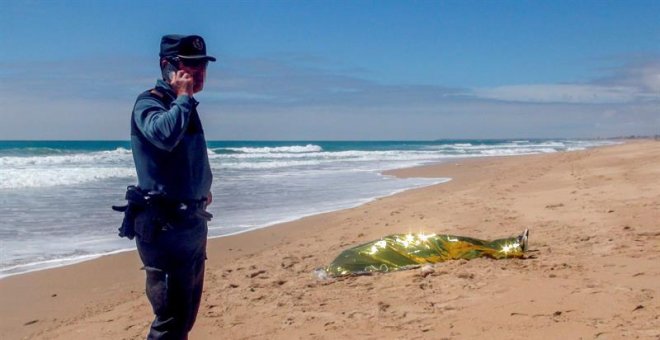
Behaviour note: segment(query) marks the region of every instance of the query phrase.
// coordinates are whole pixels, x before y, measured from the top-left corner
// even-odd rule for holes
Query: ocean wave
[[[439,152],[427,150],[398,150],[376,151],[348,150],[346,151],[341,151],[305,153],[253,153],[219,154],[209,155],[211,159],[240,160],[256,160],[260,161],[288,159],[312,159],[343,160],[357,159],[376,160],[380,157],[387,159],[395,159],[401,157],[405,159],[408,157],[415,157],[419,156],[424,157],[438,155]]]
[[[566,144],[559,142],[552,142],[530,143],[529,144],[519,143],[511,142],[513,143],[505,143],[493,145],[483,144],[461,147],[467,151],[480,150],[495,150],[510,149],[514,150],[519,149],[533,149],[554,148],[557,152],[566,149]]]
[[[69,154],[74,153],[79,151],[46,147],[22,147],[20,148],[14,148],[0,149],[0,157],[13,156],[35,156],[54,155]]]
[[[413,165],[459,157],[502,156],[579,150],[600,145],[617,144],[611,141],[563,141],[559,140],[537,141],[524,141],[520,140],[493,145],[470,143],[461,143],[427,146],[417,150],[362,150],[324,151],[322,147],[314,144],[252,148],[223,148],[207,149],[211,165],[215,169],[248,170],[292,168],[316,168],[321,166],[335,169],[348,166],[358,170],[366,166],[385,168]],[[60,154],[0,157],[0,189],[13,189],[73,185],[113,178],[135,178],[135,173],[131,150],[119,147],[114,150]]]
[[[431,145],[423,147],[426,150],[433,150],[443,152],[463,152],[461,153],[479,152],[480,150],[501,149],[508,149],[536,147],[541,145],[524,145],[518,144],[511,142],[506,143],[496,144],[482,144],[460,143],[449,144]]]
[[[48,187],[79,184],[89,182],[113,178],[122,178],[137,177],[134,168],[120,167],[96,168],[63,168],[41,169],[0,169],[0,189],[16,189],[25,188]]]
[[[441,154],[436,152],[408,151],[342,151],[317,154],[313,157],[296,157],[292,155],[279,155],[279,157],[272,157],[255,159],[242,157],[231,159],[217,159],[211,158],[211,165],[214,170],[229,169],[271,169],[314,166],[330,166],[334,168],[346,168],[347,164],[351,164],[348,169],[355,170],[365,170],[358,167],[365,166],[375,166],[374,170],[413,166],[428,162],[441,161],[445,159],[490,156],[483,154]]]
[[[237,153],[255,153],[259,154],[278,153],[308,153],[319,152],[323,150],[321,146],[312,144],[305,145],[282,146],[276,147],[244,147],[234,148],[230,147],[226,148],[221,148],[213,149],[214,152],[219,153],[227,153],[226,151]]]
[[[234,170],[241,169],[272,169],[293,167],[304,166],[312,166],[322,164],[322,160],[297,161],[293,160],[291,161],[280,161],[258,162],[244,162],[211,164],[213,169],[220,169],[218,170],[226,169],[230,169]]]
[[[225,148],[214,148],[212,149],[210,148],[206,150],[209,155],[218,154],[240,154],[244,153],[242,151],[232,150]]]
[[[427,149],[434,149],[438,150],[451,149],[477,150],[490,149],[524,148],[545,148],[549,147],[554,148],[558,151],[563,151],[575,146],[584,147],[589,147],[612,144],[612,141],[586,140],[512,140],[510,141],[503,141],[495,143],[484,142],[480,143],[461,143],[445,144],[431,145],[424,147]]]
[[[120,162],[132,161],[132,154],[130,150],[120,147],[114,150],[101,151],[55,155],[50,154],[37,156],[33,155],[25,156],[8,156],[0,157],[0,167],[17,167],[49,165],[63,165],[106,164],[116,164]]]
[[[482,150],[481,155],[491,156],[510,155],[521,155],[543,153],[551,153],[558,152],[558,150],[551,148],[520,148],[516,149],[504,149]]]
[[[451,146],[443,149],[364,151],[358,150],[306,153],[271,153],[267,154],[257,153],[215,154],[210,154],[209,157],[212,162],[229,163],[254,163],[310,161],[334,162],[401,161],[409,161],[440,160],[446,158],[479,156],[488,155],[492,153],[518,154],[543,153],[550,151],[560,151],[550,147],[538,147],[520,146],[500,148],[474,146],[458,148]]]

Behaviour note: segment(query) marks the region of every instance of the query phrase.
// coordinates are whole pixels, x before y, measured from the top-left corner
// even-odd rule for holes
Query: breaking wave
[[[310,144],[305,145],[282,146],[274,147],[244,147],[232,148],[234,147],[212,149],[215,153],[226,153],[227,150],[233,153],[255,153],[259,154],[278,153],[308,153],[319,152],[323,151],[322,147],[318,145]]]

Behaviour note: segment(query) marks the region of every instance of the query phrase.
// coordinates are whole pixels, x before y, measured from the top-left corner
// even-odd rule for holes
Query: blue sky
[[[160,36],[169,33],[200,34],[206,39],[209,52],[220,59],[210,67],[206,89],[197,95],[208,139],[411,139],[553,137],[606,137],[635,134],[660,134],[660,1],[66,1],[0,1],[0,120],[0,139],[127,139],[129,116],[136,94],[152,86],[158,74],[157,57]]]

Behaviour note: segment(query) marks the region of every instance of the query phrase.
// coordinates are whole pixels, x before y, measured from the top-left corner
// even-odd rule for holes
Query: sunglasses
[[[171,59],[176,62],[181,62],[182,65],[186,67],[195,68],[206,68],[209,62],[207,59],[189,59],[176,57]]]

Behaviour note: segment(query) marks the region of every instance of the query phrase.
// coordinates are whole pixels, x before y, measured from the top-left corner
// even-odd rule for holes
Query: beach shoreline
[[[395,179],[391,176],[382,175],[381,171],[449,161],[455,158],[554,152],[584,148],[613,143],[609,141],[552,139],[548,140],[376,141],[368,142],[316,141],[302,142],[210,141],[207,150],[218,176],[214,189],[216,202],[208,210],[217,217],[209,223],[209,237],[227,235],[290,221],[306,216],[349,208],[407,189],[429,185],[438,179],[418,178]],[[122,204],[116,188],[135,182],[134,164],[126,141],[57,141],[4,143],[0,141],[0,160],[6,180],[0,183],[0,192],[6,200],[0,210],[3,220],[0,224],[0,234],[4,235],[1,277],[71,264],[119,251],[135,249],[131,241],[116,237],[116,228],[121,222],[121,215],[107,208],[108,202]]]
[[[649,191],[643,193],[632,165],[641,163],[649,168],[646,178],[659,173],[657,162],[660,153],[657,141],[631,141],[626,144],[553,154],[454,160],[447,163],[387,171],[382,173],[404,177],[450,177],[449,182],[412,189],[376,199],[352,208],[319,214],[238,234],[210,239],[208,248],[207,287],[198,322],[191,336],[195,339],[264,337],[267,331],[275,337],[309,338],[400,336],[411,331],[411,323],[420,327],[415,337],[431,338],[435,331],[447,331],[446,337],[471,335],[465,316],[483,304],[489,313],[480,320],[503,331],[511,338],[522,337],[522,330],[513,329],[512,316],[534,314],[534,308],[523,307],[506,318],[496,315],[508,309],[479,298],[489,294],[510,299],[511,288],[527,288],[519,282],[507,286],[498,280],[516,278],[529,285],[530,280],[510,271],[517,269],[539,280],[539,287],[549,289],[551,297],[565,297],[553,290],[552,281],[566,273],[586,276],[564,283],[575,290],[591,289],[579,295],[578,302],[590,301],[588,293],[598,291],[618,295],[617,290],[609,291],[600,276],[634,272],[622,281],[634,287],[634,293],[620,293],[627,298],[634,295],[636,319],[622,318],[624,326],[620,327],[595,316],[588,327],[570,321],[572,314],[589,314],[581,309],[558,308],[550,298],[539,296],[533,299],[551,311],[539,326],[553,331],[553,337],[565,334],[629,334],[657,336],[658,319],[646,314],[658,314],[657,287],[650,283],[660,275],[647,261],[658,258],[657,229],[648,218],[657,217],[659,189],[654,183],[648,183]],[[71,265],[6,277],[0,280],[1,338],[142,338],[151,319],[148,303],[142,291],[144,285],[139,260],[133,250]],[[385,282],[383,275],[321,283],[312,276],[312,269],[326,264],[345,247],[396,232],[416,232],[439,225],[438,231],[487,238],[514,235],[531,224],[534,259],[501,262],[481,261],[447,263],[433,275],[421,278],[413,271],[391,274],[393,282]],[[570,237],[582,236],[592,249],[604,245],[611,251],[620,250],[627,266],[615,272],[608,267],[589,276],[586,269],[571,263],[576,255],[565,245],[549,246],[559,238],[558,232]],[[613,236],[626,238],[632,229],[639,234],[619,249],[617,241],[600,240],[604,216],[636,221],[612,230]],[[446,293],[454,303],[431,301],[433,306],[404,303],[425,301],[433,291]],[[617,194],[634,201],[635,214],[619,215]],[[625,261],[629,247],[640,251],[649,258],[632,265]],[[599,196],[613,207],[603,211],[586,211]],[[351,290],[377,293],[374,302],[353,296]],[[262,319],[265,324],[261,331],[238,326]],[[454,322],[435,325],[429,320],[440,315],[449,316]],[[558,223],[547,217],[560,212],[568,222]],[[565,226],[582,225],[586,229],[579,233]],[[394,324],[390,331],[369,325]],[[553,266],[540,263],[539,258],[550,258]],[[248,305],[254,305],[260,309],[250,316]],[[583,209],[568,207],[573,198]],[[493,292],[482,280],[495,281]],[[540,207],[528,205],[533,201],[546,203]],[[576,180],[578,171],[591,173]],[[369,305],[367,312],[359,310],[361,305]],[[558,252],[559,263],[550,255]],[[476,293],[476,297],[466,297],[466,293]],[[355,225],[364,226],[358,230],[351,230]],[[596,306],[603,302],[599,296]]]
[[[18,272],[12,272],[0,275],[0,280],[10,277],[27,274],[40,271],[60,268],[98,259],[102,257],[115,255],[126,252],[136,251],[135,247],[123,248],[104,253],[83,255],[78,258],[72,258],[45,260],[45,261],[15,266],[18,267],[27,267],[34,266],[36,268]],[[392,196],[405,191],[444,183],[451,180],[447,178],[437,178],[436,182],[416,187],[395,190],[387,194],[366,199],[356,204],[343,208],[333,209],[292,217],[244,230],[218,235],[208,237],[209,240],[226,237],[231,237],[237,235],[271,227],[299,220],[308,217],[321,214],[331,213],[354,208],[382,198]],[[394,173],[399,169],[387,170],[378,173],[383,175],[387,172],[389,176],[399,177]],[[52,265],[40,266],[41,264],[50,262],[59,264]],[[434,164],[442,164],[445,162],[437,162]],[[135,243],[129,239],[128,243]],[[9,270],[14,269],[10,267]]]

